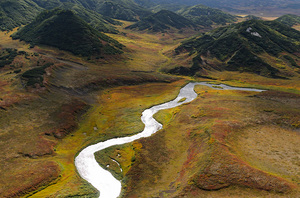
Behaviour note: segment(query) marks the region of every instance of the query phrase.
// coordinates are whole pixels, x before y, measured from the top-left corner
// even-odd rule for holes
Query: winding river
[[[102,168],[97,162],[95,158],[94,153],[104,149],[115,145],[119,145],[131,142],[138,139],[148,137],[150,136],[159,130],[162,129],[162,125],[153,118],[153,115],[160,110],[169,109],[190,102],[195,99],[197,95],[194,90],[195,85],[199,85],[208,86],[215,89],[230,90],[236,90],[251,91],[260,92],[265,90],[254,89],[248,88],[241,88],[233,87],[221,84],[219,85],[215,85],[204,82],[193,82],[189,83],[181,89],[179,94],[176,99],[163,104],[157,105],[145,110],[142,114],[141,119],[145,126],[144,130],[137,134],[132,136],[119,138],[115,138],[89,146],[81,151],[75,159],[75,165],[81,177],[93,185],[96,189],[100,191],[100,198],[115,198],[119,196],[121,191],[122,186],[120,181],[113,177],[113,175],[108,171]]]

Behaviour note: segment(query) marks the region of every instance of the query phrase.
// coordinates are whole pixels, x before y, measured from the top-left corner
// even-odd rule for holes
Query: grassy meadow
[[[274,101],[278,97],[275,90],[271,96],[267,92],[258,94],[252,92],[216,90],[200,86],[196,89],[199,96],[196,100],[188,104],[172,109],[159,112],[156,116],[157,120],[164,124],[164,129],[151,137],[137,141],[142,144],[142,148],[136,151],[135,163],[127,174],[130,179],[125,180],[127,185],[125,190],[124,197],[179,197],[184,196],[193,197],[282,197],[288,196],[293,197],[299,196],[299,185],[298,164],[300,160],[295,156],[299,155],[297,144],[299,137],[298,131],[299,110],[292,109],[299,98],[296,94],[297,99],[292,99],[287,95],[279,100],[291,100],[285,106],[279,101]],[[288,121],[283,121],[283,117],[289,117]],[[286,144],[283,148],[280,144]],[[297,116],[295,119],[290,115]]]
[[[0,172],[4,173],[0,179],[0,194],[6,197],[99,197],[98,192],[78,175],[74,163],[74,157],[86,146],[116,137],[132,135],[142,131],[144,127],[140,119],[142,111],[152,106],[172,100],[176,97],[181,87],[191,81],[209,81],[242,87],[252,87],[268,90],[261,93],[242,91],[216,90],[203,86],[196,86],[198,98],[187,104],[157,113],[154,117],[163,124],[163,129],[149,138],[144,138],[128,144],[112,147],[96,153],[96,158],[101,166],[111,171],[122,183],[122,197],[300,197],[299,145],[300,113],[300,82],[298,74],[286,79],[268,78],[248,73],[210,71],[209,76],[216,80],[168,75],[161,72],[178,64],[190,64],[191,57],[187,61],[183,55],[175,60],[171,53],[188,35],[177,33],[158,33],[154,34],[124,30],[125,26],[132,23],[122,21],[124,26],[116,26],[122,34],[108,34],[125,46],[124,54],[101,59],[75,56],[67,52],[44,46],[36,46],[30,49],[28,44],[11,39],[7,33],[0,31],[0,49],[13,48],[28,53],[17,55],[11,65],[0,68],[0,137],[1,159]],[[40,85],[26,86],[26,79],[21,76],[27,71],[41,67],[47,63],[54,63],[46,69]]]

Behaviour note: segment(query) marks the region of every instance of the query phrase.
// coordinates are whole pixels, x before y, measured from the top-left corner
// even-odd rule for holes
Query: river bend
[[[162,129],[162,125],[153,118],[154,114],[161,110],[173,108],[182,104],[190,102],[195,99],[197,95],[194,90],[195,85],[199,85],[208,86],[215,89],[230,90],[236,90],[251,91],[260,92],[265,90],[254,89],[248,88],[243,88],[233,87],[221,84],[219,85],[215,85],[204,82],[191,82],[182,88],[176,99],[163,104],[157,105],[145,110],[142,114],[141,119],[145,126],[143,131],[137,134],[132,136],[119,138],[115,138],[89,146],[82,150],[79,154],[75,159],[75,165],[77,169],[80,176],[101,192],[99,198],[115,198],[119,196],[121,191],[122,186],[120,181],[113,177],[113,175],[108,171],[102,168],[97,162],[95,158],[94,153],[104,149],[112,146],[119,145],[132,142],[138,139],[148,137],[150,136],[159,130]]]

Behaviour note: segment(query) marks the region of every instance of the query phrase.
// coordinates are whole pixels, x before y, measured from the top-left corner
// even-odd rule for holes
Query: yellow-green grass
[[[12,47],[32,53],[37,52],[46,53],[43,58],[53,60],[54,56],[78,62],[84,66],[72,65],[66,66],[62,64],[50,73],[49,83],[83,92],[82,99],[91,104],[90,110],[85,114],[76,131],[62,140],[58,140],[51,137],[46,137],[48,144],[55,145],[55,155],[49,155],[35,159],[28,159],[16,152],[30,153],[31,149],[24,144],[18,147],[19,141],[30,144],[41,141],[40,134],[54,127],[57,121],[54,117],[64,103],[68,103],[72,98],[70,94],[49,85],[50,93],[42,96],[45,100],[37,99],[37,94],[25,92],[21,88],[20,83],[11,83],[18,75],[2,73],[0,77],[4,92],[3,97],[12,98],[15,93],[22,94],[30,96],[24,107],[19,106],[9,111],[10,115],[6,115],[7,127],[2,129],[6,133],[12,131],[11,136],[17,133],[19,138],[11,142],[12,147],[4,148],[9,157],[16,157],[7,163],[15,163],[16,168],[25,161],[48,162],[56,162],[61,170],[60,175],[57,179],[40,187],[33,197],[62,197],[66,196],[97,197],[97,192],[92,187],[79,177],[74,166],[74,158],[80,150],[91,144],[115,137],[131,135],[141,131],[143,127],[140,117],[143,110],[157,104],[163,103],[176,97],[179,90],[188,81],[184,80],[168,84],[164,83],[145,84],[149,81],[170,81],[174,80],[157,73],[161,68],[179,63],[170,56],[172,50],[186,35],[177,35],[137,33],[130,30],[124,30],[126,35],[110,35],[127,46],[124,56],[103,61],[92,60],[88,61],[84,58],[76,57],[69,53],[45,46],[28,49],[28,45],[22,42],[12,40],[4,33],[0,33],[2,47]],[[246,92],[215,90],[205,87],[198,87],[199,98],[188,104],[158,113],[155,117],[164,124],[164,129],[148,139],[141,140],[97,153],[97,157],[105,154],[104,158],[97,158],[104,168],[109,163],[110,168],[122,181],[124,188],[122,193],[124,197],[137,195],[146,197],[157,196],[161,193],[167,197],[179,195],[216,197],[229,196],[235,193],[243,197],[266,196],[280,196],[276,194],[234,186],[215,192],[209,192],[201,190],[195,186],[195,175],[199,175],[206,165],[212,164],[220,145],[220,141],[213,132],[215,128],[221,128],[217,123],[236,125],[246,131],[248,126],[261,126],[257,122],[274,120],[288,128],[294,128],[298,126],[296,122],[280,123],[280,119],[290,120],[293,116],[297,118],[298,114],[297,108],[290,113],[292,101],[282,106],[271,100],[253,97],[253,93]],[[298,77],[292,77],[288,80],[267,78],[247,73],[231,72],[211,72],[211,76],[217,79],[217,83],[225,83],[231,85],[277,90],[299,94],[299,81]],[[243,158],[249,150],[234,151],[245,140],[234,137],[240,133],[233,129],[232,136],[228,136],[228,146],[233,146],[229,151],[255,167],[287,179],[293,183],[297,182],[290,176],[282,175],[274,170],[274,166],[268,166],[268,161],[263,164],[254,163],[258,161],[255,157]],[[110,84],[119,85],[117,81],[125,83],[129,81],[133,84],[145,83],[141,85],[106,88]],[[25,69],[29,69],[36,59],[32,58],[32,62],[25,60]],[[110,158],[116,159],[123,169],[122,175],[118,166]],[[85,92],[94,86],[102,91]],[[46,146],[44,153],[51,152],[51,146]],[[220,156],[228,157],[228,153],[224,153]],[[32,147],[35,153],[38,147]],[[21,96],[21,104],[25,97]],[[279,117],[274,118],[279,112]],[[199,78],[193,80],[204,80]]]
[[[177,108],[159,112],[155,117],[164,124],[164,129],[149,138],[137,141],[142,144],[141,150],[136,151],[135,162],[125,177],[126,188],[122,197],[155,197],[159,196],[172,197],[180,196],[195,197],[272,197],[299,196],[298,185],[299,179],[295,178],[290,170],[290,165],[297,159],[286,156],[283,161],[278,160],[276,165],[281,167],[285,172],[275,171],[253,162],[258,162],[257,158],[252,159],[258,151],[250,157],[246,155],[251,152],[252,146],[238,150],[246,142],[239,142],[236,147],[237,140],[231,137],[239,138],[240,132],[255,127],[262,127],[267,128],[272,123],[280,122],[281,117],[276,117],[276,113],[265,110],[271,107],[282,116],[288,115],[294,106],[288,103],[284,105],[271,99],[252,97],[258,93],[238,91],[213,90],[209,88],[200,86],[195,89],[199,95],[195,101]],[[276,185],[281,185],[285,182],[279,177],[288,179],[285,183],[291,185],[293,190],[284,194],[272,192],[280,189],[273,189],[269,192],[257,190],[259,186],[243,184],[244,179],[242,173],[239,181],[234,178],[229,181],[221,179],[219,182],[229,183],[229,188],[210,192],[204,191],[196,186],[201,186],[195,179],[205,172],[207,167],[219,166],[220,175],[224,174],[231,178],[229,171],[221,168],[231,164],[230,159],[241,160],[238,164],[250,161],[246,167],[253,173],[246,177],[256,177],[265,181],[278,178]],[[272,145],[280,151],[280,144],[286,143],[288,148],[297,149],[295,142],[299,142],[299,136],[295,135],[295,125],[279,123],[272,128],[278,132],[285,131],[282,135],[288,141],[280,140]],[[273,164],[268,158],[264,160],[262,156],[259,160],[273,168]],[[264,143],[268,143],[273,133],[262,137]],[[257,135],[249,135],[253,141],[258,141]],[[206,173],[207,181],[212,176],[213,172]],[[288,138],[296,138],[289,146]],[[299,109],[295,113],[299,119],[300,114]],[[290,176],[286,176],[286,172],[290,172]],[[252,144],[255,150],[258,146]],[[291,100],[287,97],[283,100]],[[244,153],[242,159],[240,153]],[[217,186],[219,181],[215,181]]]
[[[299,156],[299,136],[296,130],[291,130],[277,126],[271,125],[267,125],[263,126],[255,127],[250,127],[246,129],[241,131],[238,136],[236,135],[232,137],[235,142],[234,150],[243,159],[248,162],[252,165],[266,171],[266,172],[270,172],[280,176],[298,184],[300,184],[300,169],[299,165],[300,161]]]
[[[12,40],[10,36],[10,35],[17,31],[17,28],[13,29],[15,30],[9,32],[5,32],[1,31],[0,34],[0,38],[1,44],[0,42],[0,47],[5,48],[16,48],[22,50],[27,51],[29,47],[29,44],[27,44],[24,42],[20,42],[17,40]]]
[[[156,196],[162,193],[168,197],[182,193],[192,197],[194,191],[198,196],[202,195],[218,197],[223,195],[228,196],[234,192],[242,196],[279,196],[279,195],[257,190],[250,190],[246,188],[232,186],[227,189],[209,193],[196,188],[192,191],[187,191],[186,187],[194,187],[193,176],[203,170],[203,166],[213,162],[216,142],[212,130],[213,126],[221,120],[243,127],[256,124],[263,116],[268,121],[267,111],[259,111],[256,105],[258,99],[251,97],[254,93],[230,91],[217,91],[206,88],[197,88],[201,98],[189,104],[171,110],[167,110],[157,115],[158,120],[164,123],[164,129],[148,139],[139,140],[132,144],[128,144],[97,153],[97,156],[101,156],[105,153],[105,157],[98,159],[102,166],[111,165],[109,168],[122,180],[124,188],[122,193],[124,197],[137,195],[147,197]],[[57,147],[57,151],[61,156],[68,155],[70,167],[63,173],[67,179],[45,189],[36,195],[60,195],[79,194],[71,188],[65,189],[69,185],[80,181],[75,173],[74,165],[70,162],[79,149],[69,153],[72,148],[83,148],[92,143],[118,136],[123,136],[141,131],[143,127],[140,121],[140,112],[144,109],[156,104],[164,102],[173,98],[177,95],[179,89],[185,82],[181,82],[174,87],[174,84],[159,86],[146,85],[118,88],[102,93],[98,100],[99,105],[95,104],[81,124],[79,129],[72,137],[68,137]],[[124,52],[132,58],[125,61],[120,66],[120,62],[110,64],[119,68],[125,68],[136,71],[155,71],[160,68],[160,64],[171,64],[172,60],[160,52],[172,49],[176,42],[164,43],[157,39],[157,35],[139,34],[125,30],[128,36],[111,35],[122,43],[128,46],[128,51]],[[212,75],[219,80],[232,85],[280,90],[299,93],[298,79],[295,77],[290,80],[270,79],[251,74],[234,72],[213,72]],[[164,93],[163,86],[175,88],[173,94],[157,95],[151,93]],[[110,158],[116,159],[124,170],[123,174],[120,174],[120,169]],[[217,108],[216,105],[230,105],[231,108]],[[140,93],[142,87],[146,86],[147,93]],[[192,156],[194,160],[189,165],[188,156]],[[130,105],[142,104],[129,109]],[[63,160],[60,164],[68,163]],[[139,173],[139,180],[135,180]],[[163,98],[167,95],[173,97]],[[203,105],[201,99],[205,99]]]
[[[45,88],[31,89],[25,89],[24,85],[27,84],[21,78],[21,74],[28,70],[42,65],[48,62],[56,63],[56,61],[34,53],[34,51],[27,49],[28,47],[25,43],[12,40],[9,36],[11,33],[0,32],[1,42],[1,48],[16,48],[20,51],[26,51],[28,55],[18,55],[11,64],[1,69],[0,74],[0,82],[1,86],[0,90],[0,104],[1,108],[0,115],[0,134],[2,140],[0,146],[2,152],[0,157],[2,161],[0,169],[3,174],[1,180],[1,195],[6,196],[11,196],[15,195],[20,196],[28,192],[32,192],[56,180],[61,168],[47,157],[53,155],[53,146],[58,142],[54,139],[43,134],[47,131],[59,126],[55,119],[56,110],[65,103],[69,102],[70,99],[64,95],[58,94],[54,97],[45,92]],[[40,99],[40,94],[44,96]],[[44,80],[48,79],[45,76]],[[19,70],[20,72],[13,72]]]
[[[4,68],[1,72],[1,104],[10,102],[6,111],[1,111],[1,120],[2,124],[1,133],[2,137],[10,140],[0,145],[4,152],[2,158],[6,162],[0,167],[3,172],[6,166],[11,166],[4,179],[10,185],[12,190],[21,194],[34,190],[36,197],[44,197],[48,194],[55,196],[72,194],[79,195],[90,194],[94,196],[96,192],[77,175],[74,166],[74,157],[84,146],[99,141],[117,136],[122,136],[139,132],[143,127],[139,120],[140,114],[144,108],[151,106],[160,98],[164,101],[169,99],[168,93],[161,94],[167,88],[166,84],[158,85],[143,85],[144,91],[139,88],[129,95],[127,93],[131,88],[123,87],[123,93],[115,93],[111,95],[107,92],[107,98],[97,98],[98,92],[93,90],[103,89],[109,86],[114,86],[124,84],[134,84],[157,81],[173,81],[174,79],[155,73],[130,72],[131,61],[126,63],[126,58],[115,59],[113,58],[106,61],[98,61],[94,60],[88,61],[84,58],[76,57],[69,53],[45,46],[40,46],[30,49],[28,44],[16,40],[12,40],[7,33],[1,32],[1,48],[14,48],[27,51],[30,59],[18,56],[13,64],[16,65],[20,63],[21,73],[38,65],[38,61],[56,63],[56,67],[48,71],[44,77],[47,89],[30,89],[26,91],[21,83],[20,74],[15,74],[11,68]],[[60,141],[50,136],[45,136],[49,131],[60,127],[56,117],[61,110],[61,106],[69,103],[78,92],[84,95],[79,96],[85,101],[92,104],[92,108],[87,115],[85,124],[80,125],[76,138],[73,134]],[[23,189],[21,184],[26,184],[31,179],[27,175],[28,164],[33,163],[33,161],[40,162],[45,165],[44,161],[49,163],[56,162],[61,171],[60,177],[55,180],[55,185],[47,186],[49,182],[36,184],[32,181],[33,189]],[[144,61],[142,71],[148,67],[152,70],[161,66],[157,63],[166,61],[163,55],[156,57],[156,53],[160,53],[159,45],[153,39],[153,47],[150,40],[155,37],[151,36],[147,40],[145,39],[131,48],[129,45],[127,54],[135,57],[144,56],[149,60]],[[150,47],[138,54],[133,48],[146,43]],[[16,173],[23,175],[21,180],[10,181],[9,177],[13,178]],[[183,83],[182,81],[177,84],[172,84],[170,90],[175,92],[174,86],[179,88]],[[62,62],[55,57],[78,62],[74,64],[70,61]],[[129,109],[128,104],[135,105],[139,103],[143,104]],[[108,104],[107,109],[102,107],[102,103]],[[139,70],[139,66],[137,65],[132,70]],[[57,146],[53,155],[53,145]],[[107,119],[106,126],[102,119]],[[40,179],[47,173],[39,175]],[[136,97],[134,102],[128,102]],[[94,133],[94,127],[99,129]],[[23,173],[16,172],[18,168]],[[151,50],[155,52],[148,55]],[[153,64],[149,59],[154,59]],[[99,114],[102,109],[104,114]],[[156,97],[155,101],[150,97]],[[40,54],[34,56],[36,52]],[[33,155],[36,159],[31,159]],[[27,182],[22,182],[23,178]],[[119,112],[120,108],[124,111]],[[127,123],[135,124],[133,126]]]
[[[35,98],[31,98],[28,100],[23,100],[18,104],[1,111],[1,118],[0,123],[1,127],[0,132],[2,141],[0,145],[2,162],[0,168],[1,172],[6,172],[1,176],[3,181],[2,185],[4,191],[0,194],[7,193],[20,193],[20,195],[25,192],[34,190],[42,185],[46,185],[48,184],[40,181],[48,181],[47,174],[49,177],[49,171],[55,171],[54,175],[58,176],[59,172],[59,167],[54,168],[47,171],[47,167],[55,167],[55,166],[49,157],[53,155],[53,147],[57,141],[51,138],[47,138],[43,133],[58,125],[53,117],[55,114],[55,109],[67,100],[58,95],[56,95],[57,100],[47,101],[43,99]]]
[[[120,42],[126,46],[125,53],[130,58],[124,62],[124,67],[125,67],[131,70],[146,71],[156,71],[161,68],[165,65],[170,63],[170,58],[165,55],[165,53],[172,49],[182,41],[190,36],[190,35],[176,33],[172,34],[164,33],[150,34],[143,32],[135,32],[131,30],[121,30],[125,33],[121,35],[109,34],[109,35]]]
[[[231,85],[235,86],[244,87],[252,87],[264,89],[269,89],[282,91],[294,93],[300,93],[299,77],[298,76],[290,77],[288,80],[284,79],[278,79],[268,78],[261,76],[253,74],[248,73],[244,73],[227,71],[217,72],[219,71],[215,71],[210,73],[210,75],[217,79],[220,82]]]
[[[292,27],[294,28],[299,31],[300,31],[300,24],[296,25]]]
[[[269,107],[270,104],[264,101],[258,101],[261,103],[257,105],[257,99],[252,99],[253,92],[227,91],[223,92],[204,87],[199,87],[196,89],[200,97],[195,103],[199,106],[196,109],[194,102],[183,106],[168,110],[165,110],[155,115],[156,119],[164,124],[164,129],[148,139],[140,140],[137,149],[131,144],[120,146],[98,153],[100,157],[106,154],[110,157],[105,157],[98,160],[104,168],[108,163],[112,172],[117,173],[118,178],[123,179],[123,184],[124,188],[123,193],[124,197],[135,195],[145,197],[157,196],[162,193],[169,197],[181,191],[190,196],[197,194],[200,197],[210,196],[215,197],[223,196],[227,197],[233,194],[237,197],[276,196],[287,196],[285,195],[275,194],[257,190],[250,190],[247,188],[233,186],[225,190],[210,193],[202,191],[197,188],[193,189],[193,194],[189,191],[185,191],[185,187],[193,182],[189,182],[192,172],[187,177],[178,179],[178,174],[184,170],[193,172],[193,168],[183,168],[182,166],[188,157],[186,151],[191,149],[191,142],[200,138],[199,144],[203,144],[201,140],[208,145],[213,145],[215,141],[211,136],[212,126],[217,122],[224,120],[235,125],[242,128],[249,125],[255,125],[263,119],[268,121],[269,117],[266,115],[260,115],[268,112],[257,106]],[[206,147],[207,151],[198,153],[196,158],[198,166],[202,164],[206,164],[214,158],[212,148]],[[120,161],[121,166],[125,171],[120,175],[120,169],[110,158]],[[152,160],[157,160],[163,158],[167,165],[158,163]],[[199,123],[190,123],[188,117],[199,120]],[[137,169],[140,176],[137,183],[134,177]],[[287,195],[298,196],[297,191]],[[224,105],[230,105],[230,108],[217,107]],[[194,140],[187,140],[187,133]],[[133,166],[133,170],[127,172],[130,166]],[[277,108],[286,108],[277,104]],[[289,113],[289,108],[285,110]],[[121,154],[120,158],[118,154]],[[233,134],[238,135],[238,133]]]
[[[197,134],[201,135],[196,131],[209,132],[216,120],[208,122],[190,123],[187,121],[182,121],[174,120],[178,113],[188,112],[193,119],[200,119],[210,117],[217,117],[223,115],[222,119],[228,120],[241,127],[249,125],[256,125],[264,121],[272,122],[272,116],[266,115],[270,112],[268,109],[271,105],[281,110],[281,117],[276,118],[279,120],[289,115],[289,113],[294,106],[287,108],[286,106],[282,106],[271,100],[270,101],[258,100],[259,102],[257,105],[257,100],[247,96],[251,96],[256,93],[251,92],[229,91],[222,92],[222,90],[210,90],[210,88],[201,87],[196,89],[199,94],[200,100],[198,103],[201,104],[201,100],[207,96],[210,100],[204,102],[208,103],[208,109],[201,107],[195,108],[189,104],[183,106],[189,109],[183,111],[181,106],[174,109],[164,111],[164,113],[159,113],[155,117],[164,124],[164,127],[175,125],[170,133],[170,137],[163,137],[164,141],[159,143],[167,145],[165,141],[174,141],[173,145],[178,143],[179,138],[173,134],[191,131],[188,129],[181,129],[178,125],[188,126],[196,129],[192,130],[192,137],[197,137]],[[150,185],[148,181],[144,181],[144,183],[137,188],[137,195],[141,195],[143,192],[149,192],[149,195],[146,193],[144,197],[151,196],[156,196],[158,192],[168,189],[168,185],[162,183],[172,182],[170,179],[165,181],[156,181],[159,185],[154,187]],[[257,192],[261,196],[281,196],[264,192],[260,192],[256,190],[250,191],[248,189],[240,188],[237,193],[241,196],[248,197],[248,196],[255,197]],[[228,191],[220,191],[220,193],[211,193],[216,197],[224,194],[228,194],[238,191],[234,187],[230,187]],[[251,87],[251,85],[244,82],[229,81],[228,84]],[[264,82],[258,80],[256,86],[271,89]],[[288,91],[291,88],[277,85],[271,88]],[[167,167],[161,168],[164,166],[157,168],[164,171],[161,172],[169,172],[172,166],[177,166],[172,164]],[[125,180],[126,189],[131,189],[132,186],[139,185],[134,182],[130,185],[126,184],[127,180],[125,175]],[[110,157],[115,158],[118,152],[114,151],[111,151]],[[128,157],[127,164],[131,165],[133,154]],[[207,144],[211,144],[215,141],[211,138],[207,139]],[[108,161],[104,161],[102,165],[110,164],[112,163],[109,158]],[[207,163],[208,157],[204,159],[199,159],[202,163]],[[217,107],[223,105],[221,104],[230,105],[230,108]],[[179,151],[180,155],[186,156],[187,154],[181,153],[186,148]],[[148,179],[155,176],[150,175],[144,175]],[[115,172],[120,168],[118,166],[114,166]],[[251,79],[254,79],[259,76],[253,75]],[[295,127],[295,124],[290,124],[289,127]],[[121,161],[121,167],[128,167],[128,165],[122,165]],[[186,118],[187,116],[183,114],[182,119]],[[287,96],[286,100],[293,100]],[[299,110],[295,112],[299,117]],[[156,140],[154,141],[149,140],[152,145]],[[143,189],[143,185],[148,187],[147,189]],[[165,130],[158,132],[159,134],[164,132]],[[188,146],[187,141],[183,145]],[[156,189],[155,192],[148,189]],[[173,171],[170,175],[174,175],[175,172]],[[146,163],[146,165],[139,165],[144,166],[150,165]],[[147,172],[146,167],[143,171]],[[128,145],[127,149],[132,146]],[[173,156],[169,157],[174,160]],[[236,103],[240,103],[238,107]],[[167,153],[163,152],[163,156]],[[137,157],[134,157],[136,162]],[[196,113],[190,113],[194,111]],[[177,145],[179,149],[181,147]],[[161,136],[157,134],[156,136]],[[145,152],[149,154],[146,150]]]
[[[97,101],[86,115],[84,119],[80,124],[78,130],[71,135],[73,136],[68,136],[56,146],[56,151],[57,155],[52,159],[61,165],[62,169],[62,179],[56,182],[57,183],[46,188],[40,192],[36,193],[33,197],[48,196],[53,196],[58,195],[62,196],[73,195],[82,195],[81,186],[86,186],[84,181],[77,175],[74,165],[74,159],[76,154],[82,149],[89,145],[115,137],[119,137],[127,135],[132,135],[138,133],[143,129],[143,125],[140,119],[141,114],[143,110],[156,104],[165,102],[172,99],[177,95],[180,88],[185,82],[183,80],[169,84],[164,83],[158,84],[149,84],[127,87],[120,87],[106,90],[100,93]],[[130,154],[130,149],[125,145],[120,151],[121,156],[119,161],[125,172],[130,168],[128,163],[127,158],[131,159],[134,155]],[[105,165],[114,163],[110,159],[105,156],[104,155]],[[124,150],[126,154],[123,154]]]

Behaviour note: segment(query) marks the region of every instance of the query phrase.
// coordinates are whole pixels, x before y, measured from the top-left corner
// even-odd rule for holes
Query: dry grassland
[[[166,102],[176,97],[180,88],[193,78],[185,77],[179,78],[161,73],[162,69],[187,64],[192,60],[182,56],[175,60],[172,56],[172,51],[185,36],[178,34],[158,34],[138,33],[118,27],[125,33],[121,35],[110,35],[127,47],[123,55],[100,60],[76,57],[69,53],[43,46],[28,49],[29,46],[21,42],[13,41],[4,33],[0,33],[0,48],[12,47],[28,52],[31,57],[17,56],[13,64],[24,72],[46,62],[53,62],[54,66],[48,69],[44,78],[44,87],[24,88],[19,74],[13,72],[15,68],[6,67],[0,70],[0,105],[5,109],[0,109],[0,137],[1,161],[0,172],[4,173],[0,179],[0,194],[4,197],[68,197],[98,197],[98,192],[78,176],[74,164],[74,158],[80,150],[91,144],[116,137],[132,135],[142,131],[144,126],[140,120],[142,111],[154,105]],[[164,126],[163,130],[148,138],[124,145],[106,149],[95,154],[99,164],[109,170],[122,181],[123,188],[121,197],[299,197],[299,145],[300,109],[300,87],[299,75],[292,76],[288,79],[272,79],[246,73],[211,71],[210,75],[220,82],[235,86],[260,88],[270,90],[262,93],[239,91],[216,90],[203,86],[196,87],[197,99],[185,105],[160,112],[155,116]],[[279,63],[281,67],[285,66],[287,71],[294,73],[288,66]],[[123,172],[119,167],[112,159],[119,161]],[[207,79],[195,78],[194,81],[207,81]]]

